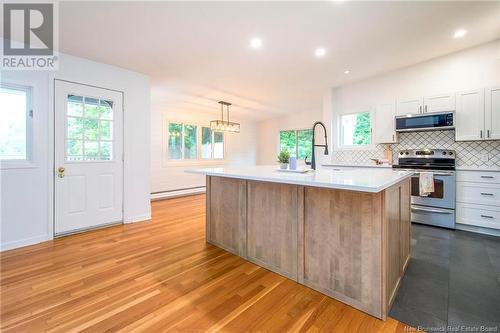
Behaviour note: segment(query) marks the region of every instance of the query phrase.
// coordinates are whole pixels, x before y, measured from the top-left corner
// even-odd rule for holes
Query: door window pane
[[[287,130],[285,131],[280,131],[280,151],[285,150],[287,150],[292,156],[296,156],[296,150],[297,140],[296,131],[294,130]]]
[[[83,115],[83,97],[81,96],[72,95],[68,95],[68,102],[67,107],[68,105],[68,110],[67,112],[68,116],[73,116],[82,117]]]
[[[66,161],[109,161],[113,159],[113,146],[114,142],[113,121],[113,102],[94,98],[72,95],[67,95],[67,108],[66,151]]]
[[[181,159],[182,139],[182,124],[173,123],[169,123],[168,147],[168,159]]]
[[[111,160],[112,158],[112,150],[113,146],[111,145],[114,143],[110,142],[101,141],[100,144],[100,158],[103,160]]]
[[[70,139],[77,139],[82,140],[83,136],[83,127],[82,118],[67,117],[67,137]]]
[[[341,145],[346,146],[354,146],[369,145],[371,142],[371,114],[368,112],[363,112],[360,113],[345,115],[340,116],[340,135],[341,133],[340,141]]]
[[[206,127],[202,127],[202,145],[201,149],[202,153],[202,158],[205,159],[210,159],[212,156],[212,133],[211,129]]]
[[[29,114],[29,88],[25,87],[16,87],[3,84],[0,88],[0,159],[5,160],[25,160],[29,159],[28,146],[29,129],[28,124],[31,120]]]
[[[224,134],[220,132],[214,132],[214,142],[213,146],[214,146],[213,158],[216,159],[223,159],[224,157]]]
[[[303,159],[307,157],[311,158],[312,154],[312,133],[313,135],[312,129],[308,129],[304,130],[298,130],[297,133],[297,158],[299,159]]]

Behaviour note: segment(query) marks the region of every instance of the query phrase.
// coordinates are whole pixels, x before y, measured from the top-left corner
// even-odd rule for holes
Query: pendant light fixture
[[[233,104],[224,101],[220,101],[218,102],[221,106],[221,120],[214,120],[210,122],[210,127],[212,131],[221,132],[228,132],[239,133],[240,131],[240,125],[239,123],[231,122],[229,120],[229,106]],[[227,120],[224,120],[224,107],[226,107],[227,116]]]

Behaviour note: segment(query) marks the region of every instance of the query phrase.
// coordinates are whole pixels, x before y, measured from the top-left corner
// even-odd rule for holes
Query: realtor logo
[[[51,70],[56,69],[57,61],[56,39],[57,35],[55,11],[56,3],[47,2],[41,3],[3,3],[3,12],[2,16],[3,20],[3,48],[1,68],[5,70],[9,69],[20,70]]]

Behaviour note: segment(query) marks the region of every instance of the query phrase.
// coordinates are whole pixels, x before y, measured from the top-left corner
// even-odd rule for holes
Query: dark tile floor
[[[390,312],[390,316],[403,322],[426,331],[473,332],[483,332],[485,328],[491,327],[493,332],[500,332],[500,237],[489,236],[461,231],[455,231],[416,224],[412,224],[412,257],[393,305]]]

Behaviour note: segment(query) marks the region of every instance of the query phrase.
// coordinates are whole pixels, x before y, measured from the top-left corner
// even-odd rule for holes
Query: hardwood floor
[[[205,242],[205,195],[197,195],[152,203],[153,209],[152,221],[107,228],[67,237],[24,248],[1,253],[1,332],[161,332],[165,331],[200,332],[295,332],[409,332],[413,329],[391,318],[384,322],[310,289],[241,259]]]

